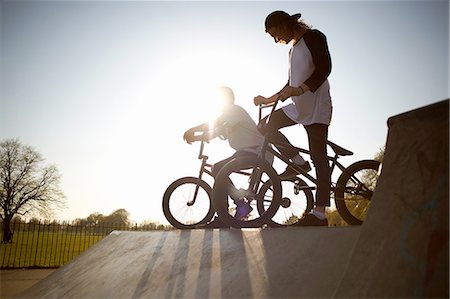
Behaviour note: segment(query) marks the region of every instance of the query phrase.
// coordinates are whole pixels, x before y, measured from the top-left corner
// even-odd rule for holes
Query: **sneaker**
[[[309,214],[305,214],[297,223],[293,224],[293,226],[328,226],[328,221],[326,218],[322,220],[318,218],[314,215],[311,213],[307,213]]]
[[[250,205],[250,204],[245,201],[242,199],[236,202],[237,207],[236,208],[236,213],[234,217],[235,218],[241,220],[249,215],[249,214],[253,209]]]
[[[299,173],[291,167],[288,165],[285,171],[279,175],[281,179],[285,179],[292,178],[298,175]],[[301,165],[298,165],[303,171],[308,172],[312,169],[309,162],[308,161]]]
[[[194,227],[197,229],[208,229],[225,228],[230,228],[230,226],[224,223],[219,217],[215,216],[211,221],[205,224],[201,224]]]

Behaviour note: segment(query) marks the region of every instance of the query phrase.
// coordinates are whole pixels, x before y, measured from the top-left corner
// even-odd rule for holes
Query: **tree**
[[[105,216],[100,213],[96,212],[91,214],[86,218],[87,225],[92,225],[90,226],[96,225],[104,221]]]
[[[374,160],[378,161],[382,163],[384,159],[385,149],[385,147],[381,147],[383,148],[380,148],[378,152],[375,154],[374,159]]]
[[[127,210],[123,209],[119,209],[117,210],[116,210],[112,213],[104,218],[104,222],[108,223],[112,223],[118,226],[124,227],[128,227],[130,224],[129,217],[129,213]]]
[[[7,243],[12,241],[12,233],[10,227],[10,223],[15,215],[38,214],[48,215],[52,213],[53,208],[60,208],[64,206],[66,198],[60,188],[60,175],[55,165],[43,165],[44,160],[40,154],[30,146],[24,145],[16,139],[8,139],[0,142],[0,218],[3,223],[3,238],[2,242]]]

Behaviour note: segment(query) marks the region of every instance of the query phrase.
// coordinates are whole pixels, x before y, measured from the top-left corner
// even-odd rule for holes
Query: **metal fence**
[[[63,222],[55,222],[47,223],[38,221],[26,223],[22,222],[16,223],[11,223],[11,230],[13,234],[11,243],[0,243],[0,269],[8,268],[59,267],[68,262],[115,230],[129,230],[142,231],[168,229],[167,227],[153,224],[147,225],[138,225],[126,226],[122,224],[107,223],[76,225]],[[0,232],[3,236],[3,229],[0,229]]]

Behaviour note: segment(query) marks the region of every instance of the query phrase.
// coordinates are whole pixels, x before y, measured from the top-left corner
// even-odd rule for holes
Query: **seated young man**
[[[219,136],[224,136],[228,141],[230,146],[237,151],[232,156],[214,164],[212,171],[215,178],[222,167],[236,157],[249,156],[254,156],[259,154],[263,145],[264,139],[256,124],[248,113],[241,106],[234,104],[234,92],[228,87],[219,87],[218,93],[220,98],[221,104],[220,109],[222,113],[214,122],[212,129],[207,122],[189,129],[184,134],[183,139],[190,144],[195,141],[199,141],[206,137],[207,141]],[[240,219],[247,216],[252,211],[252,207],[246,202],[242,200],[236,200],[237,205],[235,218]],[[230,193],[236,192],[235,188],[230,188]],[[207,132],[205,137],[202,132]],[[229,194],[234,198],[233,194]]]

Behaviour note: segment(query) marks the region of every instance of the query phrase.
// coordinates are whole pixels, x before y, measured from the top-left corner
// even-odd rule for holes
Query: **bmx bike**
[[[229,162],[220,170],[214,183],[212,196],[214,210],[223,221],[233,227],[283,226],[293,224],[295,219],[299,219],[305,213],[310,211],[313,207],[313,190],[316,190],[317,179],[303,170],[271,146],[270,141],[266,137],[260,155],[254,158],[250,157],[237,158]],[[338,161],[339,157],[352,155],[353,153],[329,141],[328,145],[335,155],[328,157],[332,174],[336,171],[340,171],[337,181],[331,183],[330,198],[334,198],[339,215],[350,225],[360,225],[364,221],[377,180],[380,162],[373,160],[364,160],[358,161],[346,167]],[[235,217],[236,212],[235,201],[229,194],[230,181],[237,188],[241,189],[242,199],[252,206],[252,211],[245,217],[239,219]],[[297,172],[297,176],[293,178],[281,179],[271,164],[267,163],[265,158],[267,153],[272,154]],[[259,118],[261,121],[262,109],[272,107],[271,111],[266,119],[268,121],[275,109],[277,103],[265,106],[260,106]],[[309,150],[297,148],[299,152],[310,155]]]

